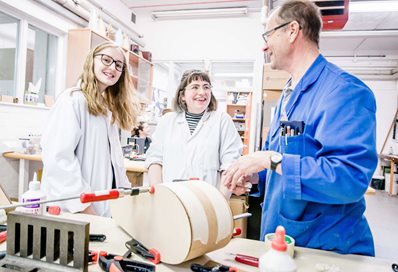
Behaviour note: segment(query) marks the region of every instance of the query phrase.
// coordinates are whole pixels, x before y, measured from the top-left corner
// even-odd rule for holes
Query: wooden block
[[[233,216],[244,213],[246,213],[248,209],[247,198],[245,195],[241,196],[232,195],[229,201],[230,206]],[[234,228],[240,228],[242,232],[241,233],[240,235],[234,237],[242,238],[246,238],[247,234],[247,218],[241,218],[243,219],[234,220]]]
[[[143,173],[139,172],[135,172],[127,171],[126,174],[132,186],[132,187],[136,187],[144,185],[143,184]]]
[[[0,101],[4,102],[13,103],[14,98],[12,96],[6,95],[0,95]]]

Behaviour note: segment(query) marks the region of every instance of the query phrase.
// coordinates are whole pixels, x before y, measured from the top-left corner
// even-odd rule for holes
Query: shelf
[[[227,103],[227,106],[234,107],[246,107],[246,105],[244,104],[235,104]]]
[[[244,122],[247,120],[244,118],[232,118],[233,121]]]
[[[245,99],[239,100],[237,104],[232,104],[231,99],[227,99],[228,103],[226,105],[226,112],[231,118],[243,143],[244,148],[243,149],[243,153],[244,155],[248,154],[249,150],[250,140],[250,128],[251,108],[251,104],[252,92],[235,92],[238,93],[245,93]],[[234,118],[238,112],[239,116],[244,116],[244,118]],[[241,103],[245,101],[245,104]],[[231,93],[230,91],[227,93]]]

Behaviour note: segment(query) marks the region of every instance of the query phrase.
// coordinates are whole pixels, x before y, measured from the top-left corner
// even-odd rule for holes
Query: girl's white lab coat
[[[172,112],[167,114],[160,119],[152,138],[153,140],[147,153],[146,166],[147,168],[154,163],[162,165],[163,182],[171,182],[175,179],[184,179],[192,177],[197,177],[218,188],[219,188],[220,176],[221,171],[226,170],[230,164],[240,157],[242,150],[242,142],[230,116],[223,112],[215,111],[205,112],[191,136],[184,112]]]
[[[69,89],[62,93],[51,110],[41,141],[43,165],[42,190],[46,195],[47,199],[55,199],[72,196],[78,196],[83,192],[88,192],[111,189],[113,176],[112,165],[115,173],[116,186],[131,187],[126,175],[118,133],[118,127],[111,123],[112,115],[110,111],[106,116],[96,116],[89,114],[85,97],[81,91]],[[77,212],[84,210],[90,203],[83,204],[78,199],[56,203],[64,210],[62,211]],[[91,203],[98,215],[110,217],[110,213],[107,201]]]

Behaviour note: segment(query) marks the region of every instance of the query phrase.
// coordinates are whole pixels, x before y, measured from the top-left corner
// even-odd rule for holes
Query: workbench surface
[[[344,272],[380,272],[384,271],[388,272],[392,271],[391,267],[392,261],[377,258],[354,255],[343,255],[331,252],[297,247],[295,249],[295,258],[298,268],[298,272],[317,272],[316,265],[321,264],[330,265],[334,265],[340,268],[340,270],[333,270]],[[265,252],[264,242],[239,238],[233,238],[227,246],[198,258],[179,265],[178,266],[162,264],[157,265],[156,272],[189,271],[190,263],[197,263],[204,264],[211,260],[222,264],[236,267],[241,271],[251,272],[258,271],[257,268],[235,262],[233,258],[229,253],[239,253],[259,257]],[[89,249],[94,250],[104,250],[110,253],[119,254],[123,255],[126,251],[125,242],[131,239],[129,235],[116,225],[113,219],[87,215],[81,214],[64,214],[62,216],[67,218],[90,222],[90,233],[104,234],[108,237],[105,242],[90,243]],[[89,266],[89,271],[101,271],[98,265],[94,264]],[[144,261],[141,257],[135,256],[134,259]]]

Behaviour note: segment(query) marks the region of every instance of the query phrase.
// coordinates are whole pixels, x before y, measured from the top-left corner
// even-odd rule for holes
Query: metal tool
[[[237,262],[252,266],[257,267],[259,266],[259,258],[247,255],[241,254],[228,253],[231,255],[235,256],[235,261],[237,261]]]
[[[128,259],[131,255],[131,253],[134,253],[139,255],[155,264],[161,263],[160,262],[160,254],[157,250],[152,248],[148,250],[145,246],[135,239],[133,237],[133,239],[126,242],[125,244],[128,249],[128,251],[122,256]]]
[[[88,257],[89,223],[69,220],[56,217],[41,216],[17,212],[12,212],[8,214],[7,234],[7,252],[5,257],[0,262],[0,271],[33,271],[52,272],[57,271],[61,272],[68,271],[88,271]]]
[[[252,216],[252,214],[247,212],[245,213],[238,214],[233,216],[233,220],[238,220],[244,218],[246,218]]]
[[[115,199],[125,196],[132,196],[140,194],[145,192],[154,193],[155,191],[154,186],[147,187],[142,187],[122,188],[107,190],[98,191],[87,193],[82,193],[78,196],[75,196],[55,199],[38,201],[34,201],[26,203],[22,203],[0,206],[0,209],[14,208],[23,206],[41,204],[54,202],[58,202],[75,199],[80,199],[80,203],[85,203],[101,201]]]
[[[236,272],[238,271],[237,268],[223,265],[217,265],[213,267],[202,265],[195,263],[193,264],[191,264],[191,271],[198,272]]]
[[[156,270],[155,265],[150,264],[133,260],[126,259],[119,255],[110,254],[103,251],[99,253],[99,265],[104,271],[109,272],[152,272]]]
[[[106,235],[102,234],[90,234],[89,237],[89,241],[92,242],[104,242],[106,239]]]

